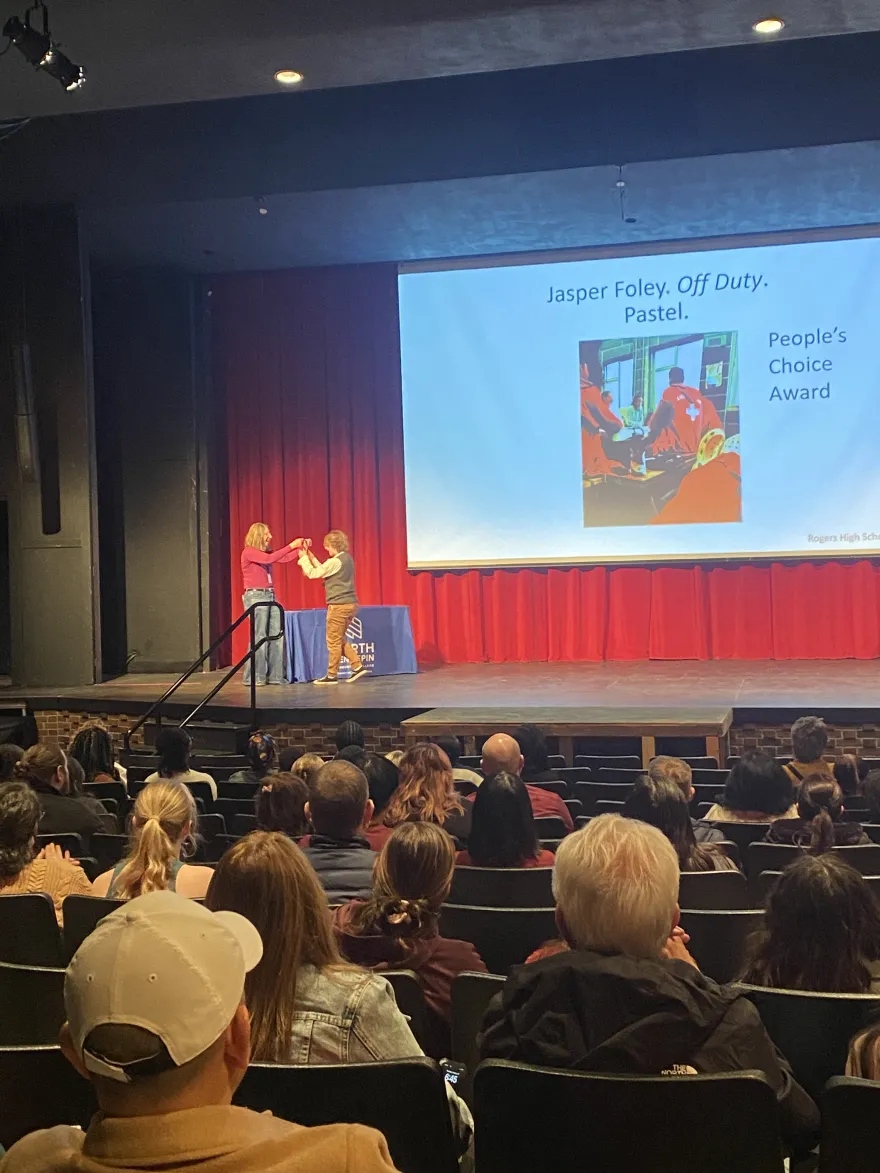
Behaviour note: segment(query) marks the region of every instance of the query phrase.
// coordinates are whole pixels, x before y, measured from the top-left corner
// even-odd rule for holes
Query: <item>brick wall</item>
[[[41,739],[58,741],[65,747],[81,724],[98,719],[108,728],[121,749],[123,733],[137,720],[133,715],[85,713],[63,710],[35,710]],[[331,756],[335,753],[334,735],[337,725],[285,723],[265,724],[262,729],[274,737],[280,748],[293,746],[301,750]],[[776,755],[790,755],[790,726],[745,724],[730,729],[730,754],[740,754],[746,750],[760,748]],[[880,757],[880,725],[840,726],[829,725],[829,753],[847,752],[866,757]],[[381,754],[404,747],[403,729],[395,725],[365,726],[367,750]],[[135,746],[144,745],[141,729],[132,740]]]

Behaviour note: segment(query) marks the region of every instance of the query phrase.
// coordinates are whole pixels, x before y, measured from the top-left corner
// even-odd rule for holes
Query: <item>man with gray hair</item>
[[[553,880],[557,925],[567,948],[527,965],[513,967],[502,992],[489,1004],[480,1041],[481,1059],[504,1059],[571,1070],[642,1075],[715,1073],[754,1069],[762,1070],[777,1093],[783,1139],[798,1151],[808,1151],[818,1135],[819,1112],[808,1094],[794,1081],[790,1068],[769,1039],[753,1004],[736,988],[717,985],[701,973],[686,947],[689,939],[679,926],[677,855],[668,840],[654,827],[616,815],[603,815],[564,839],[557,852]]]
[[[803,780],[811,775],[820,774],[833,778],[833,764],[822,759],[829,738],[828,731],[823,718],[814,716],[805,716],[796,720],[791,727],[792,748],[794,760],[784,767],[796,788]]]

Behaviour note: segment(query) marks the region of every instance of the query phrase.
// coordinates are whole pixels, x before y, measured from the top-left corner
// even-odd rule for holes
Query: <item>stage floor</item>
[[[877,719],[880,694],[880,661],[840,661],[666,661],[450,665],[415,675],[390,676],[325,687],[309,684],[269,686],[256,690],[259,712],[269,714],[353,711],[411,716],[435,707],[518,707],[530,706],[648,708],[729,704],[739,722],[769,717],[784,721],[806,712],[817,712],[840,720],[868,722]],[[172,675],[133,674],[90,687],[43,689],[0,688],[0,700],[27,699],[34,708],[61,708],[88,711],[140,712],[174,680]],[[212,703],[206,715],[218,717],[238,715],[249,707],[249,689],[237,680],[227,685]],[[179,690],[172,715],[195,706],[222,674],[206,672],[191,679]]]

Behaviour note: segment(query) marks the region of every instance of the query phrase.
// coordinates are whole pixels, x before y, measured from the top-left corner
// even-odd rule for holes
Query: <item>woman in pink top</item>
[[[246,609],[257,603],[275,602],[271,568],[273,564],[294,561],[304,540],[299,538],[275,552],[269,552],[272,535],[267,525],[260,522],[251,525],[247,533],[241,559],[243,586],[243,605]],[[260,647],[255,656],[256,685],[283,684],[283,638],[278,638]],[[281,635],[281,618],[276,608],[257,607],[254,619],[254,637],[257,644],[265,635]],[[251,665],[249,660],[244,670],[244,683],[249,685]]]

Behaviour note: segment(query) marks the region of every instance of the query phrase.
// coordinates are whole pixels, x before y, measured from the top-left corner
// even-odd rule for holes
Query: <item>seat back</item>
[[[116,802],[118,812],[121,816],[127,811],[129,803],[125,785],[120,781],[104,781],[100,782],[85,783],[83,788],[85,793],[102,801],[109,800]]]
[[[555,793],[564,799],[569,796],[570,790],[568,782],[564,780],[555,780],[543,782],[528,782],[528,785],[539,789]]]
[[[740,977],[744,967],[749,937],[763,927],[764,918],[761,910],[686,910],[681,913],[681,925],[690,936],[688,949],[697,962],[701,971],[716,982],[727,983]]]
[[[249,800],[253,803],[253,797],[260,783],[248,782],[231,782],[227,780],[222,781],[217,778],[218,799]]]
[[[743,860],[747,859],[747,852],[750,844],[764,839],[770,827],[770,822],[757,823],[713,821],[713,825],[722,831],[725,839],[735,843]]]
[[[94,834],[91,838],[91,850],[96,859],[102,872],[114,868],[117,863],[124,858],[128,848],[129,842],[128,836],[115,834]]]
[[[31,1045],[56,1043],[60,1029],[66,1019],[63,996],[64,969],[0,964],[0,1046]]]
[[[20,965],[57,966],[62,963],[61,936],[52,899],[46,894],[40,893],[8,895],[0,897],[0,961]]]
[[[819,1173],[876,1173],[880,1148],[880,1084],[872,1080],[836,1076],[827,1085],[821,1101],[822,1128]]]
[[[691,770],[704,769],[718,770],[719,766],[718,759],[712,756],[688,756],[681,759],[693,769]],[[726,777],[727,771],[724,771]]]
[[[436,1063],[423,1057],[387,1062],[335,1065],[303,1065],[251,1064],[235,1095],[234,1103],[262,1112],[269,1110],[277,1117],[307,1126],[335,1123],[359,1123],[378,1129],[387,1140],[394,1167],[404,1173],[457,1173],[457,1156],[442,1073]]]
[[[630,786],[645,772],[641,769],[629,769],[602,767],[598,773],[598,778],[599,782],[614,784],[624,784]]]
[[[707,1173],[782,1173],[783,1163],[775,1093],[763,1074],[758,1071],[689,1077],[602,1075],[548,1069],[500,1061],[481,1063],[474,1080],[476,1164],[481,1173],[509,1173],[513,1170],[551,1169],[556,1173]]]
[[[54,834],[42,834],[36,836],[38,850],[50,844],[54,844],[65,852],[69,852],[72,858],[77,858],[84,854],[84,847],[82,838],[79,833],[58,833]]]
[[[572,793],[574,785],[577,781],[585,781],[590,779],[591,775],[591,771],[589,767],[581,766],[577,766],[556,770],[561,779],[567,782]]]
[[[716,768],[700,768],[692,770],[692,783],[695,787],[699,786],[712,788],[716,794],[722,790],[728,777],[729,771]]]
[[[542,816],[534,819],[535,831],[538,839],[561,839],[569,832],[562,818],[558,816]]]
[[[552,867],[540,868],[499,868],[464,866],[458,865],[453,872],[452,885],[448,898],[451,903],[462,905],[506,907],[529,907],[546,908],[553,904],[552,885]]]
[[[440,909],[439,928],[442,936],[471,942],[491,973],[506,974],[512,965],[524,962],[528,955],[547,941],[558,937],[554,908],[518,908],[472,907],[445,903]]]
[[[617,801],[600,799],[596,803],[596,815],[607,814],[623,814],[624,806],[624,801]]]
[[[468,1103],[472,1103],[473,1078],[479,1061],[478,1039],[486,1009],[493,997],[503,989],[505,978],[499,975],[474,972],[462,972],[455,976],[452,983],[452,1059],[465,1065],[466,1072],[457,1089]]]
[[[713,872],[684,872],[680,873],[679,896],[679,906],[683,909],[708,910],[745,910],[750,908],[748,883],[740,871],[729,870]]]
[[[199,809],[209,813],[214,809],[215,801],[212,788],[208,782],[202,781],[187,782],[187,786],[197,803],[201,800],[202,805]]]
[[[397,970],[383,971],[381,976],[387,979],[393,988],[398,1008],[410,1021],[411,1030],[425,1051],[425,1045],[427,1010],[423,989],[416,974],[410,970],[401,969]]]
[[[213,813],[221,814],[224,818],[227,829],[231,829],[233,817],[238,814],[255,816],[253,798],[218,798],[213,807]]]
[[[237,813],[232,816],[231,825],[231,830],[234,835],[241,838],[250,832],[257,829],[257,819],[255,813]]]
[[[827,1081],[835,1076],[843,1075],[850,1040],[880,1009],[880,996],[868,994],[831,994],[781,990],[744,985],[742,989],[756,1006],[769,1036],[789,1061],[796,1079],[817,1102]]]
[[[592,770],[595,776],[601,768],[612,768],[638,770],[642,768],[641,759],[636,755],[622,755],[618,756],[608,755],[576,755],[574,761],[574,767],[586,767]]]
[[[67,962],[71,959],[81,943],[94,929],[101,919],[126,902],[121,900],[78,895],[70,895],[63,901],[62,910],[64,926],[63,937],[64,956]]]
[[[781,871],[804,853],[805,849],[794,845],[756,842],[749,845],[747,856],[747,869],[750,879],[755,878],[763,871]],[[832,849],[834,854],[844,860],[864,876],[880,875],[880,845],[872,844],[866,845],[838,847]]]
[[[592,815],[597,813],[596,805],[599,800],[624,802],[633,789],[631,783],[588,782],[576,782],[574,789],[574,796],[581,801],[584,815]]]
[[[79,1074],[62,1054],[59,1045],[0,1047],[0,1086],[3,1090],[0,1099],[0,1143],[7,1149],[19,1139],[34,1131],[64,1124],[86,1127],[97,1108],[94,1085]]]

